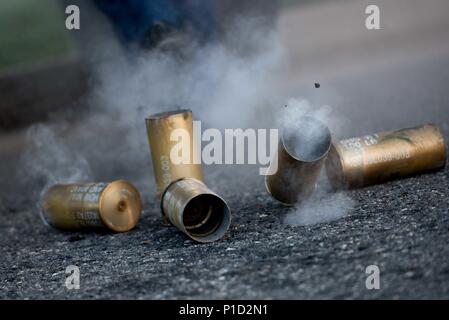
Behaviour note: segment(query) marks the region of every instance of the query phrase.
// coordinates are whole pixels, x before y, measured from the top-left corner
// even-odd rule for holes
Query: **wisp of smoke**
[[[306,117],[311,117],[316,119],[320,121],[329,127],[331,131],[335,127],[339,125],[340,119],[332,114],[332,109],[329,105],[318,106],[320,107],[315,106],[309,101],[303,98],[290,98],[287,102],[277,121],[280,128],[284,131],[291,132],[302,128],[297,126],[301,124],[301,118]],[[311,138],[314,139],[313,135]]]
[[[342,218],[354,208],[355,203],[353,199],[343,192],[334,193],[328,192],[316,192],[308,199],[303,202],[285,217],[285,223],[297,226],[308,226],[316,224],[330,222]]]
[[[238,47],[218,42],[189,50],[191,56],[186,59],[174,54],[159,51],[141,52],[131,60],[120,51],[100,52],[91,56],[94,76],[92,95],[89,100],[90,112],[80,121],[71,126],[71,135],[61,138],[57,133],[67,124],[64,118],[58,119],[50,126],[38,125],[29,129],[28,137],[31,146],[24,156],[28,181],[44,190],[52,184],[82,182],[87,180],[108,182],[117,179],[128,179],[140,189],[144,199],[151,199],[154,187],[144,119],[150,114],[177,108],[189,108],[193,110],[196,119],[203,121],[208,127],[223,128],[254,128],[275,126],[273,114],[278,114],[283,97],[283,83],[276,71],[282,66],[284,51],[275,31],[259,27],[257,20],[248,19],[242,23],[235,23],[230,33],[235,38],[230,43],[252,47],[251,53],[243,53]],[[325,106],[318,109],[305,100],[291,99],[281,113],[280,127],[295,130],[298,124],[295,120],[302,114],[314,117],[331,127],[330,108]],[[323,212],[325,216],[329,216],[327,208],[332,207],[329,202],[337,202],[341,199],[334,197],[324,203],[321,209],[311,204],[302,208],[301,212]],[[219,170],[228,185],[242,177],[226,170]],[[244,181],[260,179],[259,175],[255,174]]]
[[[67,126],[67,120],[63,116],[55,119],[51,125],[39,125],[29,129],[28,138],[31,146],[24,156],[28,182],[33,180],[33,186],[46,188],[53,183],[71,183],[83,181],[88,177],[92,180],[111,181],[117,179],[128,179],[144,193],[153,193],[154,187],[144,118],[153,113],[179,108],[189,108],[193,110],[195,118],[202,121],[209,127],[223,128],[256,127],[260,122],[257,116],[259,108],[270,107],[273,98],[279,94],[275,85],[274,72],[282,60],[283,50],[277,38],[276,31],[258,27],[259,20],[246,19],[243,24],[235,23],[229,32],[234,38],[233,45],[240,43],[254,48],[251,53],[242,53],[240,49],[220,42],[195,47],[186,59],[170,52],[144,51],[131,58],[121,50],[116,50],[116,43],[99,46],[104,51],[90,54],[93,77],[92,87],[89,102],[90,111],[80,120],[75,123],[70,122],[70,135],[59,138],[57,133]],[[251,37],[235,40],[250,33]]]
[[[86,159],[74,150],[61,139],[56,136],[55,132],[48,126],[38,124],[29,128],[27,132],[28,147],[22,155],[21,162],[23,171],[21,171],[23,183],[32,185],[34,190],[30,192],[31,200],[36,202],[37,209],[42,219],[42,214],[39,199],[41,199],[46,190],[51,186],[58,183],[86,182],[90,177],[90,168]]]
[[[49,127],[40,124],[32,127],[28,130],[27,135],[28,141],[30,142],[29,147],[24,154],[24,160],[26,164],[24,172],[29,179],[42,181],[46,186],[57,183],[68,183],[76,181],[85,181],[89,179],[90,172],[89,165],[83,156],[81,156],[74,150],[64,143],[62,139],[59,139]]]
[[[301,138],[296,140],[296,144],[293,148],[296,155],[302,155],[305,161],[310,154],[314,158],[315,151],[322,145],[322,141],[325,136],[322,130],[303,121],[304,117],[311,117],[318,120],[330,128],[336,128],[340,125],[338,117],[332,114],[332,109],[328,106],[315,107],[308,101],[304,99],[290,99],[279,118],[278,122],[284,136],[288,136],[299,132]],[[348,195],[343,192],[336,193],[330,188],[328,180],[322,174],[318,182],[317,189],[309,199],[299,199],[299,205],[285,218],[285,223],[293,225],[311,225],[335,220],[344,216],[353,208],[354,202]]]

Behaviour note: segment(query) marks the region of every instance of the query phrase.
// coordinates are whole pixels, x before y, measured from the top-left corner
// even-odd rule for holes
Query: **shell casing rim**
[[[208,243],[212,242],[217,241],[223,238],[228,230],[231,224],[232,218],[232,213],[230,208],[226,201],[220,196],[208,188],[204,182],[194,178],[182,178],[172,182],[164,191],[163,195],[161,198],[161,206],[162,212],[170,223],[172,225],[181,231],[185,234],[191,239],[200,243]],[[169,191],[169,189],[179,182],[185,180],[190,181],[201,184],[207,192],[203,192],[198,194],[191,194],[188,198],[184,199],[184,203],[182,207],[182,217],[189,203],[196,198],[201,196],[208,195],[213,197],[219,201],[223,206],[224,211],[220,222],[215,229],[206,234],[201,235],[190,232],[185,226],[183,221],[179,221],[181,226],[180,226],[172,220],[170,214],[165,213],[164,206],[166,196]],[[217,236],[213,237],[213,239],[207,241],[207,237],[219,231],[219,229],[222,229],[221,233],[217,233]],[[178,219],[173,219],[176,221]]]
[[[193,113],[191,109],[180,109],[178,110],[166,111],[153,114],[150,115],[145,118],[146,121],[155,121],[167,119],[171,117],[178,116],[186,114],[191,114]]]
[[[332,135],[328,126],[322,122],[312,117],[305,117],[320,125],[325,131],[325,136],[323,140],[326,144],[326,147],[320,156],[313,160],[303,160],[289,151],[284,141],[284,134],[279,140],[278,145],[278,149],[275,156],[278,158],[278,171],[271,175],[266,175],[264,180],[265,188],[270,195],[280,203],[286,206],[293,207],[311,196],[316,190],[320,172],[323,168],[332,146]],[[295,187],[296,193],[286,187],[285,179],[282,179],[285,170],[294,170],[295,175],[289,176],[288,181],[297,180],[303,183],[297,183]],[[307,174],[301,171],[305,168],[309,168]],[[311,181],[307,181],[304,177],[308,177]]]
[[[279,145],[282,145],[283,148],[288,155],[293,159],[299,162],[306,163],[313,163],[321,160],[327,156],[331,148],[332,144],[332,133],[327,125],[321,121],[313,117],[307,116],[303,116],[305,117],[300,117],[303,118],[310,119],[314,122],[320,124],[323,129],[325,129],[326,133],[326,141],[328,141],[326,150],[318,157],[314,159],[310,160],[302,159],[301,158],[290,151],[285,142],[285,134],[282,134],[279,140]]]

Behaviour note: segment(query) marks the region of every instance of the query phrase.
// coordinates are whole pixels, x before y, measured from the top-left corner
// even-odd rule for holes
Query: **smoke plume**
[[[323,179],[319,183],[317,190],[313,193],[311,197],[303,201],[286,216],[284,222],[290,225],[299,226],[308,226],[320,223],[327,223],[341,218],[348,214],[355,206],[355,202],[346,192],[338,192],[334,193],[328,186],[328,182]]]
[[[301,138],[294,140],[292,151],[303,160],[308,161],[313,161],[320,157],[325,151],[322,147],[327,135],[320,127],[303,120],[307,116],[315,119],[326,125],[332,132],[341,127],[343,120],[336,115],[332,113],[332,109],[329,105],[315,106],[307,100],[303,99],[292,98],[287,103],[278,120],[278,124],[282,131],[284,137],[291,135]],[[286,217],[285,222],[292,225],[310,225],[332,221],[345,216],[354,206],[354,202],[345,192],[334,193],[323,171],[318,181],[316,191],[307,199],[298,199],[299,205]]]
[[[99,50],[90,55],[93,76],[91,95],[88,102],[91,110],[78,121],[71,122],[69,118],[58,118],[50,125],[39,125],[29,129],[28,137],[31,147],[30,151],[24,154],[23,161],[29,174],[26,178],[41,190],[45,190],[50,184],[95,181],[107,182],[118,179],[128,179],[142,191],[142,199],[153,199],[155,189],[144,119],[150,114],[180,108],[191,108],[196,119],[203,121],[205,126],[219,128],[276,128],[275,116],[285,109],[303,114],[311,114],[329,125],[330,107],[324,107],[316,110],[305,100],[289,100],[287,109],[283,107],[286,91],[280,78],[285,53],[274,28],[262,27],[263,19],[248,18],[229,25],[227,41],[216,42],[201,46],[192,42],[182,55],[158,50],[126,53],[114,42],[109,40],[97,45]],[[213,176],[217,180],[218,176],[230,186],[234,180],[242,179],[242,175],[233,175],[227,168],[218,170]],[[294,128],[295,124],[290,122],[293,118],[288,115],[280,121],[283,127]],[[249,185],[261,177],[255,172],[247,175]],[[324,208],[309,208],[309,211],[327,212],[328,208],[326,203]],[[68,125],[71,129],[62,135]]]

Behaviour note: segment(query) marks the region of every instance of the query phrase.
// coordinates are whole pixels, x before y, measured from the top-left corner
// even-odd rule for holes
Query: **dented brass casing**
[[[152,160],[158,195],[160,195],[172,182],[182,178],[193,178],[203,181],[203,175],[200,161],[193,161],[200,147],[193,135],[193,123],[192,112],[189,110],[179,110],[155,114],[150,116],[146,119],[146,123],[149,143],[151,152]],[[190,150],[191,159],[190,163],[184,164],[176,164],[171,161],[170,154],[173,147],[181,143],[189,143],[186,149]],[[177,141],[171,141],[171,135],[175,129],[183,129],[190,134],[190,139],[181,142]]]
[[[223,237],[230,225],[231,219],[231,213],[230,209],[224,200],[208,188],[203,182],[190,178],[176,181],[169,185],[162,196],[161,205],[163,213],[171,223],[195,241],[203,243],[216,241]]]
[[[306,121],[320,128],[323,132],[318,141],[300,141],[300,132],[293,133],[288,142],[286,136],[282,135],[279,142],[277,154],[276,153],[278,170],[273,174],[265,176],[265,185],[268,192],[277,200],[286,205],[295,205],[308,198],[315,191],[319,175],[329,151],[331,143],[331,134],[327,126],[315,119],[310,117],[306,117],[301,120]],[[319,145],[313,157],[305,159],[295,153],[289,145],[296,142],[299,143],[315,143]]]
[[[116,232],[123,232],[131,230],[137,223],[141,214],[141,201],[139,192],[133,185],[123,180],[119,180],[109,183],[66,184],[68,185],[59,184],[51,187],[44,193],[42,200],[42,216],[45,222],[56,228],[70,230],[96,228],[107,228]]]
[[[341,141],[333,144],[326,163],[327,174],[332,185],[337,189],[346,189],[362,187],[395,179],[402,178],[427,171],[436,170],[444,167],[446,163],[446,149],[444,139],[438,127],[431,124],[395,131],[389,131]]]

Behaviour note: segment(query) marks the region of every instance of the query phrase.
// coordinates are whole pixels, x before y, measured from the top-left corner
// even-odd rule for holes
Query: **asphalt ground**
[[[225,238],[219,242],[208,244],[196,244],[174,228],[161,226],[158,205],[146,203],[144,214],[136,229],[125,234],[62,232],[44,226],[33,209],[18,213],[12,209],[2,212],[0,239],[2,247],[0,297],[11,299],[97,298],[130,299],[227,299],[380,298],[394,299],[417,298],[449,298],[449,265],[448,260],[449,222],[448,207],[449,170],[442,171],[349,192],[349,196],[355,201],[355,206],[346,216],[335,221],[311,226],[291,226],[283,222],[290,209],[283,207],[270,198],[258,184],[251,192],[237,193],[231,190],[223,193],[233,210],[233,223]],[[80,290],[68,290],[65,286],[65,267],[76,264],[81,270]],[[380,290],[367,290],[365,268],[370,265],[377,265],[380,269]]]
[[[233,179],[232,184],[206,172],[212,187],[228,201],[233,213],[233,224],[223,240],[209,244],[196,244],[174,228],[161,226],[159,204],[145,197],[142,219],[133,231],[121,234],[107,233],[63,232],[46,227],[39,219],[35,203],[22,196],[16,201],[0,201],[0,297],[10,299],[100,298],[113,299],[197,299],[243,299],[359,298],[364,299],[449,298],[449,248],[449,172],[447,168],[441,171],[347,192],[346,196],[353,200],[353,207],[342,218],[309,226],[293,226],[284,222],[291,210],[279,204],[266,193],[261,179]],[[438,36],[432,42],[428,34],[438,34],[425,27],[420,37],[392,46],[391,55],[363,55],[377,45],[344,46],[349,53],[359,50],[358,59],[340,59],[327,69],[322,64],[326,59],[303,51],[303,58],[310,62],[300,75],[300,79],[290,78],[307,96],[332,97],[337,93],[334,106],[352,125],[341,132],[342,136],[350,136],[384,130],[411,126],[426,122],[435,122],[441,127],[447,140],[449,136],[449,103],[448,99],[449,57],[445,42]],[[80,267],[81,279],[79,290],[68,290],[65,285],[66,269],[70,264]],[[380,290],[366,290],[366,268],[369,264],[380,267]],[[6,173],[14,170],[15,158],[2,155],[2,186],[9,186],[11,177]],[[318,90],[313,87],[316,81],[322,85]],[[418,49],[410,50],[410,42]],[[333,71],[322,75],[324,69]],[[336,52],[343,58],[344,52]]]

